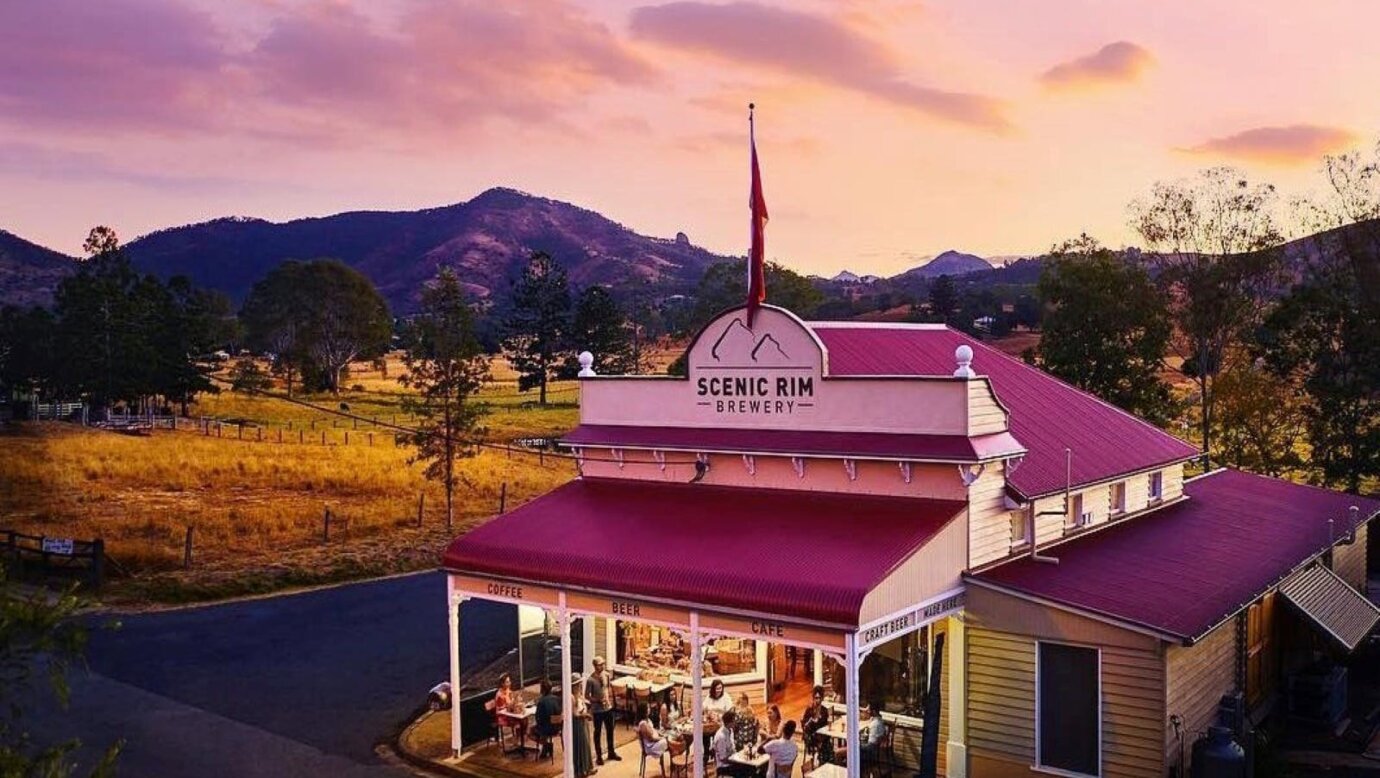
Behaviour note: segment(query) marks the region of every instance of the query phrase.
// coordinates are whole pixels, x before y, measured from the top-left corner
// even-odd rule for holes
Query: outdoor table
[[[847,778],[847,771],[846,767],[832,763],[827,763],[819,766],[809,772],[804,774],[804,778]]]
[[[534,719],[536,710],[535,704],[525,705],[521,713],[507,710],[501,710],[497,711],[497,716],[512,722],[521,722]],[[529,750],[524,739],[518,743],[517,748],[511,749],[506,753],[513,754],[524,754]]]
[[[735,751],[729,756],[729,761],[736,764],[748,766],[758,773],[765,773],[771,757],[767,754],[763,753],[758,753],[754,749],[745,754],[741,749]]]

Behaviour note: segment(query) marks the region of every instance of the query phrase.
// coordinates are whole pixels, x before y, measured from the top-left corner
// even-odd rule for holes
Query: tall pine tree
[[[545,252],[534,252],[512,291],[511,310],[506,322],[507,336],[503,344],[503,350],[513,368],[518,374],[519,392],[539,388],[539,404],[546,405],[548,384],[562,364],[561,356],[568,346],[571,311],[571,303],[566,272]]]

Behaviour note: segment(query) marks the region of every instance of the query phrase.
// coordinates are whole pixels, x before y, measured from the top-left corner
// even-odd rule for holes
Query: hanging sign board
[[[872,624],[860,630],[858,634],[858,649],[869,649],[887,642],[892,639],[911,632],[937,620],[962,610],[964,602],[963,591],[954,591],[941,596],[883,622]]]
[[[572,592],[567,592],[567,606],[571,611],[603,616],[620,620],[637,622],[682,628],[688,628],[690,620],[688,610],[625,597]]]
[[[774,643],[815,648],[836,652],[842,651],[845,645],[845,638],[843,632],[763,618],[756,618],[701,612],[699,620],[701,631],[713,635],[725,635],[748,638]]]
[[[559,606],[559,594],[557,589],[541,586],[468,575],[456,574],[453,578],[456,590],[465,595],[479,598],[547,608],[554,608]]]

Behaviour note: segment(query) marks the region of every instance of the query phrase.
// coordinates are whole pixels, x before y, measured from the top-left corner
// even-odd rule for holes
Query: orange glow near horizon
[[[73,255],[91,224],[110,223],[126,239],[160,228],[232,214],[280,220],[360,209],[415,209],[462,201],[491,186],[508,186],[586,206],[646,234],[669,236],[681,231],[712,251],[743,255],[748,240],[747,102],[756,102],[765,194],[773,217],[767,233],[768,257],[807,273],[895,273],[947,248],[994,256],[1035,252],[1085,231],[1114,246],[1133,242],[1125,206],[1157,180],[1181,178],[1205,166],[1232,163],[1294,195],[1318,188],[1320,156],[1373,142],[1380,129],[1380,106],[1370,96],[1380,70],[1368,39],[1380,10],[1361,1],[1325,4],[1197,2],[1107,4],[1086,0],[1017,4],[997,0],[789,2],[637,2],[633,0],[262,0],[230,5],[193,0],[54,0],[0,5],[0,228]]]

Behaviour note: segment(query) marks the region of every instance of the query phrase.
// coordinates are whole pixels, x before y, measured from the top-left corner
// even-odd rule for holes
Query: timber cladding
[[[1215,719],[1221,698],[1235,689],[1235,654],[1237,622],[1231,618],[1192,646],[1169,646],[1166,656],[1167,676],[1167,710],[1165,718],[1165,764],[1171,766],[1180,762],[1180,743],[1169,721],[1171,714],[1182,717],[1183,761],[1191,764],[1191,748],[1197,733],[1205,730]]]
[[[1332,570],[1351,586],[1364,594],[1366,590],[1367,580],[1367,554],[1369,525],[1363,524],[1357,529],[1354,542],[1349,545],[1339,545],[1334,548]]]
[[[1163,774],[1165,743],[1165,677],[1162,644],[1157,639],[972,585],[967,591],[967,729],[971,776],[1016,774],[1010,768],[1019,767],[1027,773],[1035,763],[1037,643],[1042,640],[1099,648],[1100,652],[1102,732],[1101,746],[1102,776],[1152,778]]]

